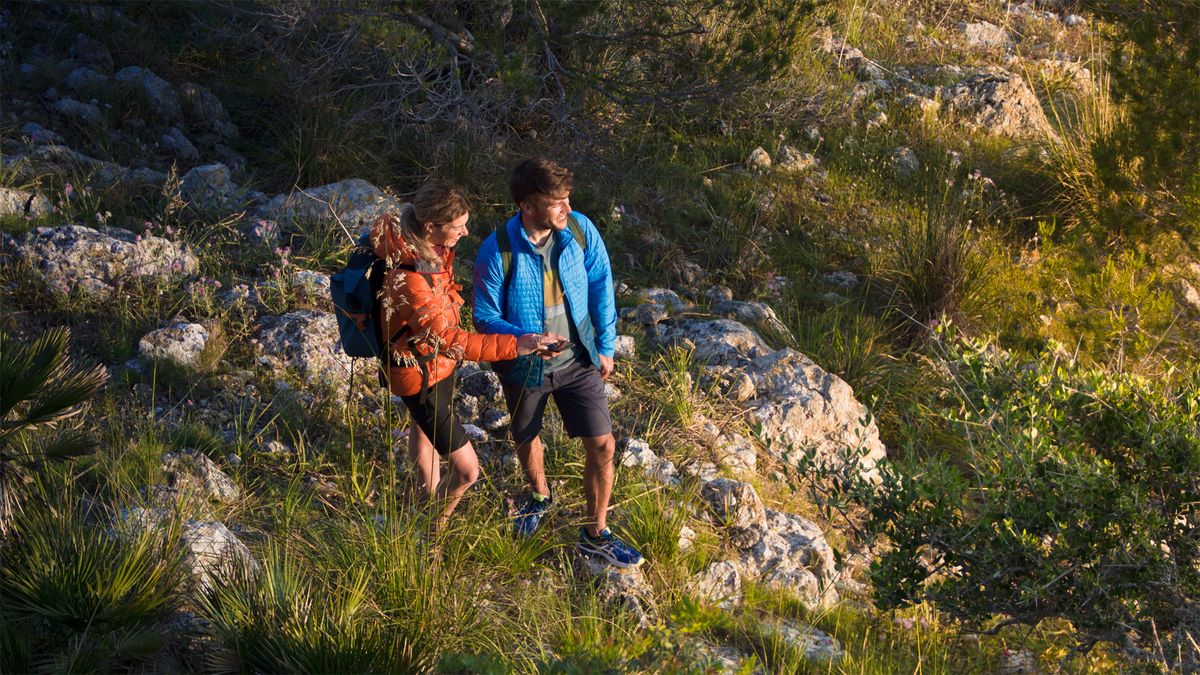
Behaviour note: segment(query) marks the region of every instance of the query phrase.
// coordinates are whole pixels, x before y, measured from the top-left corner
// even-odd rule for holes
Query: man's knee
[[[615,455],[615,439],[611,433],[605,436],[589,438],[586,443],[588,460],[598,465],[602,465],[611,464]]]

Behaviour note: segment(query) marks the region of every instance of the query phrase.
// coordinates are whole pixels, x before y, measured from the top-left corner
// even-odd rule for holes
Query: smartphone
[[[544,347],[545,350],[552,353],[560,353],[569,347],[571,343],[569,340],[562,340],[557,342],[549,344]]]

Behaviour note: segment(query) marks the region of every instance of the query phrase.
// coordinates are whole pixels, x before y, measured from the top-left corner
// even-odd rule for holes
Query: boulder
[[[660,324],[658,338],[659,342],[668,342],[678,338],[686,339],[695,345],[695,357],[700,361],[713,365],[741,365],[758,356],[770,353],[770,348],[757,333],[739,322],[727,319],[701,319],[671,318]]]
[[[108,78],[92,69],[85,66],[74,69],[64,80],[64,84],[67,89],[78,94],[94,95],[100,92],[108,85]]]
[[[77,33],[72,51],[74,59],[79,62],[88,65],[100,73],[107,74],[113,72],[113,60],[110,52],[103,44],[83,33]]]
[[[1000,69],[975,74],[942,90],[943,109],[952,113],[966,127],[985,133],[1023,140],[1039,140],[1057,137],[1050,125],[1037,97],[1029,86],[1020,76]]]
[[[36,145],[56,144],[60,145],[65,142],[62,136],[52,130],[44,128],[40,124],[31,121],[22,125],[20,131],[21,136],[28,139],[29,143]]]
[[[779,170],[790,173],[797,173],[807,171],[816,167],[819,165],[819,161],[813,154],[802,152],[790,145],[784,145],[779,152],[776,166]]]
[[[3,155],[3,168],[11,173],[18,180],[33,180],[45,175],[74,176],[87,179],[89,184],[103,188],[118,187],[125,189],[136,189],[146,187],[161,188],[167,175],[147,168],[128,168],[109,162],[95,159],[61,145],[48,144],[33,148],[27,155]]]
[[[737,564],[730,561],[716,561],[711,563],[704,569],[689,579],[687,586],[689,592],[701,599],[723,609],[731,609],[740,605],[742,601],[742,584],[741,575]]]
[[[285,194],[276,195],[258,208],[257,213],[258,217],[288,224],[299,222],[327,222],[337,220],[353,233],[369,225],[381,214],[390,209],[399,208],[400,202],[363,179],[349,179],[340,182]]]
[[[203,210],[227,210],[236,208],[244,202],[248,195],[232,181],[230,169],[221,162],[194,167],[182,176],[180,183],[180,197],[195,208]]]
[[[968,46],[978,48],[989,49],[1006,46],[1009,40],[1009,35],[1005,29],[986,21],[980,22],[959,22],[958,28]]]
[[[822,45],[822,51],[830,55],[844,68],[853,74],[858,80],[866,82],[884,79],[885,72],[879,65],[867,57],[858,49],[849,45],[842,39],[830,35],[825,38]]]
[[[715,453],[718,461],[722,466],[735,472],[753,474],[757,466],[757,452],[753,442],[747,437],[734,433],[720,435],[717,439]]]
[[[702,367],[700,372],[699,387],[706,392],[714,392],[732,401],[740,403],[755,398],[756,392],[752,378],[741,369],[728,366],[716,365],[707,365]]]
[[[40,217],[51,213],[53,209],[51,202],[45,196],[38,193],[30,192],[8,188],[0,187],[0,216],[20,216],[34,218]]]
[[[854,396],[852,388],[842,379],[825,371],[808,357],[788,347],[754,360],[746,370],[754,380],[758,398],[751,402],[751,420],[759,425],[769,453],[778,459],[795,462],[800,451],[811,451],[819,464],[838,470],[853,470],[869,480],[878,480],[877,462],[886,456],[886,450],[880,439],[877,425],[865,407]]]
[[[132,90],[140,92],[144,95],[153,113],[159,118],[168,122],[181,120],[182,110],[178,95],[167,81],[159,77],[148,69],[136,66],[130,66],[120,70],[114,75],[114,79],[119,83]]]
[[[293,368],[306,382],[342,386],[349,382],[353,359],[345,354],[339,346],[337,321],[332,313],[300,309],[277,317],[263,317],[257,337],[256,347],[261,363],[278,368]],[[373,377],[374,369],[372,360],[366,359],[356,369],[361,375]]]
[[[778,335],[786,335],[790,332],[779,319],[773,309],[765,303],[754,301],[743,301],[727,300],[712,304],[711,310],[713,314],[754,326],[759,329]]]
[[[238,137],[238,129],[231,121],[227,112],[220,100],[207,88],[191,82],[185,82],[179,86],[179,94],[184,118],[192,129],[211,132],[225,139],[232,139]]]
[[[193,164],[199,160],[199,151],[179,128],[172,126],[159,139],[160,145],[170,151],[171,154],[185,164]]]
[[[716,478],[705,483],[701,489],[701,497],[707,505],[718,525],[726,529],[731,542],[739,549],[748,549],[758,544],[762,536],[765,525],[765,507],[751,484],[723,478]]]
[[[824,282],[837,287],[847,289],[851,289],[859,285],[859,278],[855,273],[844,270],[837,270],[823,274],[821,278]]]
[[[104,115],[97,106],[82,102],[69,97],[65,97],[56,101],[52,106],[52,110],[66,121],[88,128],[98,128],[103,126],[105,122]]]
[[[482,411],[478,418],[481,426],[488,431],[494,434],[500,434],[507,431],[511,421],[511,417],[507,410],[493,407]]]
[[[167,477],[168,485],[175,490],[196,494],[221,503],[229,503],[239,499],[240,492],[236,484],[207,455],[195,450],[185,450],[177,453],[166,453],[162,459],[162,467]]]
[[[260,566],[249,550],[222,522],[186,520],[181,526],[181,538],[184,548],[184,563],[197,590],[202,593],[208,591],[218,580],[258,573]],[[126,525],[136,530],[166,530],[173,517],[169,511],[136,508],[123,511],[122,519]]]
[[[836,603],[838,594],[834,585],[838,576],[832,550],[825,538],[823,531],[814,523],[798,515],[764,508],[762,520],[758,526],[759,537],[751,546],[743,548],[739,562],[747,576],[768,586],[790,592],[810,608],[829,607]]]
[[[760,627],[763,634],[789,645],[804,654],[807,660],[822,662],[836,661],[842,658],[844,651],[836,639],[813,626],[801,626],[782,620],[769,620]]]
[[[647,477],[664,484],[675,484],[679,482],[679,473],[672,461],[659,458],[644,440],[638,439],[630,439],[625,445],[620,454],[620,466],[638,469]]]
[[[58,227],[39,227],[14,240],[12,254],[16,259],[24,261],[38,271],[37,275],[52,292],[65,295],[77,290],[94,299],[104,299],[116,292],[119,287],[136,280],[169,280],[177,277],[195,275],[200,265],[188,246],[158,237],[137,235],[117,228],[94,229],[78,225],[67,225]]]
[[[209,332],[202,324],[179,322],[147,334],[140,339],[138,346],[139,352],[143,357],[151,359],[165,359],[187,367],[194,367],[198,365],[209,338]]]
[[[636,344],[635,340],[632,336],[624,335],[617,335],[615,342],[614,358],[618,360],[636,360]]]
[[[642,304],[632,307],[623,308],[620,312],[620,318],[623,320],[646,326],[653,326],[664,320],[668,317],[668,311],[664,306],[652,303]]]
[[[457,372],[458,386],[461,391],[476,397],[490,404],[498,404],[503,402],[503,391],[501,381],[498,375],[493,371],[480,368],[472,362],[464,362]]]
[[[894,149],[888,158],[888,166],[899,176],[906,179],[910,178],[917,174],[921,167],[920,162],[915,153],[912,149],[906,146],[902,146]]]
[[[653,623],[654,606],[652,601],[653,591],[639,567],[625,568],[617,568],[600,559],[579,555],[580,564],[576,567],[597,586],[597,598],[606,605],[622,607],[636,617],[641,628],[649,628]]]
[[[772,165],[772,161],[770,156],[765,149],[759,146],[750,153],[745,161],[746,168],[752,171],[763,173],[770,171]]]
[[[644,303],[649,303],[661,306],[667,309],[671,312],[677,312],[684,311],[689,306],[679,296],[675,291],[663,288],[651,288],[639,290],[635,296]]]

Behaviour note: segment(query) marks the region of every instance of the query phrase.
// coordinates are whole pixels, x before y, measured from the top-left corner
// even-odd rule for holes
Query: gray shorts
[[[530,441],[540,433],[547,401],[552,395],[561,416],[565,430],[570,437],[595,437],[612,433],[612,427],[607,397],[599,371],[594,367],[576,361],[562,369],[545,375],[540,386],[528,387],[503,383],[503,389],[511,418],[510,429],[514,442],[519,445]]]

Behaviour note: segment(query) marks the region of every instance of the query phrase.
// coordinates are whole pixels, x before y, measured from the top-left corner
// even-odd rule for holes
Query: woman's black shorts
[[[422,403],[420,394],[401,397],[413,421],[432,442],[439,455],[445,456],[462,447],[468,442],[466,432],[454,412],[454,385],[455,377],[453,374],[436,383],[431,387],[424,403]]]

